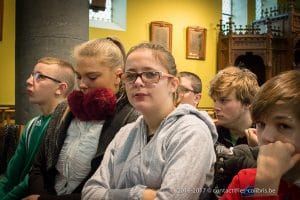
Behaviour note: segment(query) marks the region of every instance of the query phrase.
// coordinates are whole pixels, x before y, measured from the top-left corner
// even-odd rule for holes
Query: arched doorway
[[[259,85],[261,85],[266,81],[265,66],[263,60],[260,56],[255,55],[254,56],[252,52],[247,52],[245,53],[247,54],[238,56],[238,57],[235,61],[234,65],[236,66],[243,67],[248,69],[257,75],[257,77]]]

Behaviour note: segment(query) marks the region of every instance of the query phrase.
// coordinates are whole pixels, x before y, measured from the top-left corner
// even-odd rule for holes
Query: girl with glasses
[[[216,129],[210,117],[205,112],[200,112],[190,105],[182,104],[176,108],[176,92],[179,82],[175,76],[177,71],[174,57],[162,45],[147,43],[142,43],[132,48],[128,53],[125,65],[125,73],[121,76],[124,82],[129,101],[142,115],[133,123],[127,125],[120,130],[105,152],[104,158],[99,168],[85,185],[82,194],[83,199],[167,199],[198,199],[200,194],[210,182],[209,176],[215,160],[213,145],[216,140]]]

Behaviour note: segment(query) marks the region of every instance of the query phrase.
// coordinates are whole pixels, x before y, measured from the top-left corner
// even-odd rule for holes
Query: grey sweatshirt
[[[189,199],[187,200],[198,199],[199,193],[203,191],[204,184],[210,185],[208,178],[212,176],[215,159],[214,144],[217,139],[217,134],[215,126],[211,119],[206,112],[202,112],[187,104],[180,105],[162,121],[151,140],[147,144],[147,127],[142,115],[134,122],[125,126],[121,129],[107,148],[101,164],[93,176],[88,180],[83,189],[82,194],[82,199],[114,199],[118,200],[127,199],[142,199],[144,190],[148,188],[157,190],[156,199],[176,200]]]

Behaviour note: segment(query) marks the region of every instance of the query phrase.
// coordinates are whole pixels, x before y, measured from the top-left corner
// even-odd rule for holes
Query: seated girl
[[[101,164],[93,176],[85,184],[82,194],[83,199],[168,199],[197,199],[205,186],[211,184],[212,171],[215,160],[214,146],[217,136],[214,124],[206,112],[200,112],[191,105],[185,104],[175,106],[176,100],[175,95],[179,82],[176,76],[176,65],[173,56],[162,46],[149,43],[142,43],[132,48],[128,53],[125,65],[125,72],[121,77],[124,82],[129,101],[142,115],[133,123],[127,125],[120,130],[107,149]]]

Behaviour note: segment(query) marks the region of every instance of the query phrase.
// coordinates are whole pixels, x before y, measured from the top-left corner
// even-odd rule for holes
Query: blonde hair
[[[236,97],[242,104],[246,105],[250,105],[252,102],[254,97],[259,90],[259,86],[257,81],[257,77],[254,73],[247,69],[230,66],[218,72],[215,76],[210,82],[209,95],[213,98],[229,95],[235,89]]]
[[[60,70],[56,71],[56,78],[61,81],[67,83],[67,88],[65,92],[64,93],[64,97],[65,97],[74,89],[75,83],[75,72],[73,67],[70,63],[58,58],[50,57],[43,57],[38,60],[37,63],[41,63],[49,65],[54,64],[58,65]]]
[[[290,106],[296,114],[299,120],[300,118],[300,70],[291,70],[282,73],[272,78],[265,83],[255,97],[250,109],[253,120],[256,121],[263,118],[267,116],[272,109],[276,109],[276,106],[280,104],[282,105],[285,104]]]
[[[106,38],[100,38],[88,41],[81,44],[75,47],[73,52],[73,56],[76,60],[80,57],[94,57],[98,60],[100,65],[104,65],[112,68],[113,69],[120,68],[124,68],[125,55],[125,51],[123,46],[121,42],[117,38],[113,37],[108,37]]]

